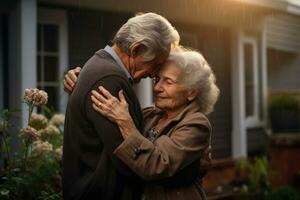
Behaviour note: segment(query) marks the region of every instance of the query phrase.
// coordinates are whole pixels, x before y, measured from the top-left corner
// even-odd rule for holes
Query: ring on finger
[[[102,103],[100,101],[98,104],[99,109],[100,108],[102,107]]]

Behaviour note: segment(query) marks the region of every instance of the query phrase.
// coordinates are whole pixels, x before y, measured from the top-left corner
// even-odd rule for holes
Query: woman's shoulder
[[[148,106],[150,107],[143,108],[142,113],[143,111],[143,115],[144,117],[150,114],[155,112],[155,110],[156,110],[154,106]]]
[[[197,111],[199,112],[188,113],[184,116],[180,123],[180,125],[187,126],[197,126],[205,128],[210,132],[212,131],[211,123],[210,122],[206,115],[201,112]]]

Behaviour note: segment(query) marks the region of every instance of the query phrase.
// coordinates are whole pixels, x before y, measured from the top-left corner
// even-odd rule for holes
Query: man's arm
[[[109,156],[113,164],[119,173],[126,176],[137,178],[137,177],[132,171],[129,167],[128,167],[113,154],[114,150],[123,142],[123,138],[117,125],[109,120],[105,118],[93,109],[92,105],[91,96],[91,92],[86,96],[85,103],[85,112],[88,119],[92,124],[100,139],[103,144],[104,150]],[[113,95],[117,95],[120,89],[126,90],[126,82],[123,77],[117,76],[109,76],[102,79],[97,82],[90,90],[97,90],[98,86],[103,86],[109,90]],[[129,109],[134,115],[133,109],[133,104],[129,105]],[[130,99],[127,100],[131,103]],[[135,118],[137,117],[132,117]]]

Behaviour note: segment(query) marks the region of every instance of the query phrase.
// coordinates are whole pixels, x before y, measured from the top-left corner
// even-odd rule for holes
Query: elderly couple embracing
[[[180,36],[173,26],[162,16],[152,13],[145,13],[131,18],[121,27],[114,37],[112,46],[108,46],[96,52],[86,63],[83,67],[71,70],[65,75],[64,86],[66,91],[70,93],[66,114],[63,154],[63,191],[64,199],[84,200],[95,199],[113,200],[134,199],[156,200],[165,199],[206,199],[201,183],[207,169],[211,161],[210,144],[212,129],[206,115],[213,111],[214,106],[219,94],[219,90],[215,83],[215,77],[208,63],[199,52],[185,49],[179,45]],[[155,106],[146,108],[142,110],[133,88],[133,84],[148,76],[154,79],[153,91]]]

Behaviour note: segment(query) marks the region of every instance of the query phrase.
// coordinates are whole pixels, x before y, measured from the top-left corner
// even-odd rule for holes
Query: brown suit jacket
[[[118,128],[114,123],[103,117],[92,108],[91,94],[91,90],[96,90],[101,85],[110,91],[115,97],[122,88],[129,104],[129,110],[138,129],[142,130],[142,114],[138,100],[129,81],[124,72],[107,52],[103,50],[99,50],[85,65],[81,72],[76,85],[72,93],[69,98],[66,115],[64,134],[63,159],[63,193],[64,199],[82,199],[86,200],[93,199],[139,199],[139,190],[140,180],[132,171],[113,154],[114,150],[124,141]]]
[[[165,125],[160,131],[156,139],[152,142],[145,137],[148,131],[157,124],[163,113],[158,109],[152,108],[148,108],[144,110],[145,125],[144,130],[145,136],[137,133],[131,134],[114,152],[117,156],[141,177],[147,180],[154,180],[171,177],[183,170],[195,162],[199,168],[199,161],[205,149],[209,146],[211,134],[211,126],[208,120],[200,111],[196,102],[191,102],[179,115]],[[149,182],[145,190],[145,195],[146,199],[205,199],[205,195],[202,189],[200,177],[187,185],[179,185],[172,188],[160,185],[159,182]]]

